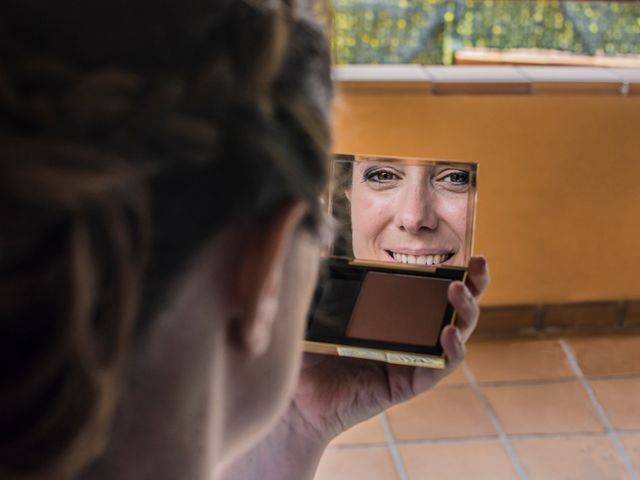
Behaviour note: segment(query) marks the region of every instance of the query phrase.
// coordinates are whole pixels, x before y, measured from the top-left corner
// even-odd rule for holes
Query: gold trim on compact
[[[429,355],[375,349],[349,346],[311,341],[304,341],[304,350],[313,353],[320,353],[337,355],[346,357],[380,361],[393,364],[442,369],[447,365],[444,357]]]

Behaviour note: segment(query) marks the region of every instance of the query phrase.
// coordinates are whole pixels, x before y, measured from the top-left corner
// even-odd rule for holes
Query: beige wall
[[[371,92],[345,91],[337,98],[335,152],[414,156],[476,161],[480,163],[475,251],[489,257],[493,281],[483,304],[496,305],[640,298],[640,113],[640,96],[588,95],[436,95],[401,92]]]

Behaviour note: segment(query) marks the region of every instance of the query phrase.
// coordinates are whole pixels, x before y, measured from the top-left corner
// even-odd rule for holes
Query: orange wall
[[[344,92],[337,98],[335,152],[414,156],[476,161],[480,162],[475,252],[485,254],[490,262],[493,283],[483,301],[485,305],[523,304],[640,298],[640,115],[640,96],[586,95],[435,95],[395,92]]]

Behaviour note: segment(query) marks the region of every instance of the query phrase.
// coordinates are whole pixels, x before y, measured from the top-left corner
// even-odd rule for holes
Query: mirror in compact
[[[385,157],[366,155],[336,155],[332,164],[332,179],[325,203],[337,224],[336,235],[324,264],[311,308],[305,340],[306,350],[411,365],[444,368],[445,362],[439,340],[442,328],[455,321],[455,312],[447,300],[447,288],[452,281],[466,279],[466,269],[472,250],[477,188],[477,164],[414,158]]]

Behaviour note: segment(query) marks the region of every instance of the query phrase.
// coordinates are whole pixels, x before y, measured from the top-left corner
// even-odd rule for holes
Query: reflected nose
[[[396,221],[397,225],[400,229],[412,234],[417,234],[422,230],[433,230],[437,228],[438,224],[438,218],[434,206],[434,200],[428,192],[422,189],[414,189],[405,193],[396,213]]]

